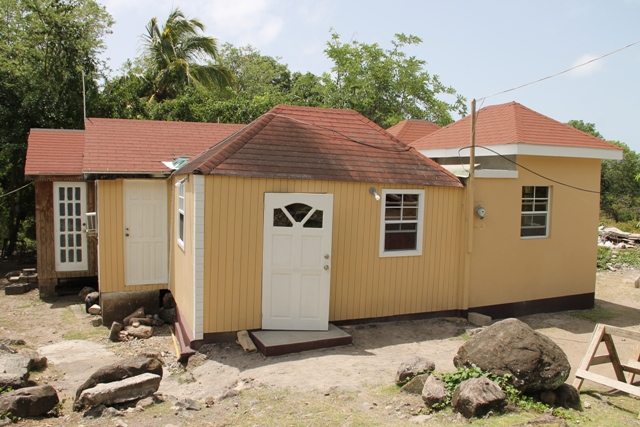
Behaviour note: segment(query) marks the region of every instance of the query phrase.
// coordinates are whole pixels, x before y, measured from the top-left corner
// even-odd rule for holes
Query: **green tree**
[[[216,63],[218,56],[217,40],[212,37],[200,35],[198,31],[204,31],[204,26],[198,19],[187,19],[181,10],[176,7],[169,15],[164,25],[161,29],[155,17],[150,20],[146,27],[146,33],[143,37],[144,43],[144,59],[150,79],[154,82],[154,92],[151,97],[158,101],[175,98],[186,85],[193,85],[198,88],[206,89],[221,88],[232,85],[235,79],[229,69]],[[210,61],[204,65],[198,61]]]
[[[112,23],[111,17],[104,8],[92,0],[0,0],[0,85],[0,192],[4,193],[24,185],[24,164],[29,128],[55,128],[78,129],[83,128],[82,70],[86,75],[88,105],[96,105],[99,94],[96,82],[104,66],[97,57],[104,48],[103,39]],[[0,233],[7,242],[5,253],[13,252],[19,231],[23,225],[33,224],[34,208],[34,194],[31,186],[0,199]]]
[[[607,141],[623,148],[623,157],[621,161],[611,160],[603,160],[601,170],[600,208],[601,214],[618,222],[627,222],[632,221],[637,222],[640,218],[640,184],[636,178],[640,173],[640,156],[625,144],[618,141]],[[584,132],[602,139],[605,139],[596,129],[595,123],[586,123],[581,120],[571,120],[567,124]]]
[[[423,40],[412,35],[397,34],[392,42],[393,49],[383,49],[377,44],[367,44],[356,41],[344,44],[337,33],[333,32],[324,52],[334,63],[330,73],[323,74],[322,79],[324,97],[323,102],[326,107],[354,109],[386,129],[404,119],[426,119],[443,126],[454,122],[451,113],[466,115],[465,98],[456,93],[454,89],[441,83],[438,76],[429,74],[425,69],[426,62],[413,56],[409,56],[402,50],[407,46],[420,44]],[[440,98],[453,98],[451,103]]]

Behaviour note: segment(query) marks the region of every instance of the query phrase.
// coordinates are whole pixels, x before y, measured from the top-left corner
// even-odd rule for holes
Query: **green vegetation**
[[[568,314],[573,317],[578,318],[589,321],[595,323],[604,323],[614,318],[618,317],[617,314],[610,310],[603,308],[596,302],[594,309],[584,310],[569,311]]]

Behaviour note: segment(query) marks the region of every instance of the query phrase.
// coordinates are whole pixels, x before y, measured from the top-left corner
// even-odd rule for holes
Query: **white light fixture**
[[[381,199],[381,198],[376,191],[375,187],[370,187],[369,192],[372,196],[373,195],[376,201],[380,201]]]

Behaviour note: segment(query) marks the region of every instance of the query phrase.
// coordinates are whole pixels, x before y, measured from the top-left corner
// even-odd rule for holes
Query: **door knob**
[[[329,259],[330,255],[329,257],[329,254],[325,254],[324,257],[325,259]]]
[[[324,269],[327,270],[329,269],[329,266],[328,265],[324,265]]]

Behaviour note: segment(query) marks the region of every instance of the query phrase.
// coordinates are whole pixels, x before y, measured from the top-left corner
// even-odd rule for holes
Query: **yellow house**
[[[163,294],[171,292],[177,304],[176,331],[185,351],[211,341],[232,338],[238,330],[325,330],[334,323],[465,315],[471,310],[497,317],[593,306],[600,158],[620,158],[619,149],[515,104],[481,109],[478,121],[478,145],[493,150],[478,154],[476,179],[458,178],[460,161],[469,164],[468,152],[458,150],[468,144],[468,118],[436,132],[433,126],[418,126],[433,133],[408,145],[354,111],[285,106],[276,107],[247,126],[105,119],[87,119],[85,131],[32,131],[27,155],[26,174],[38,182],[36,197],[44,200],[37,214],[39,260],[56,260],[40,290],[51,293],[63,276],[97,277],[105,324],[122,319],[140,305],[155,311]],[[83,153],[74,160],[67,175],[62,174],[71,146]],[[77,265],[77,244],[82,244],[88,264]],[[515,124],[514,136],[505,137]]]
[[[622,151],[619,147],[540,114],[516,102],[485,107],[478,112],[476,124],[475,172],[472,198],[475,212],[468,250],[470,263],[467,306],[468,310],[499,318],[542,312],[592,308],[594,303],[601,159],[622,159]],[[460,176],[469,176],[471,116],[410,143],[422,153]]]

